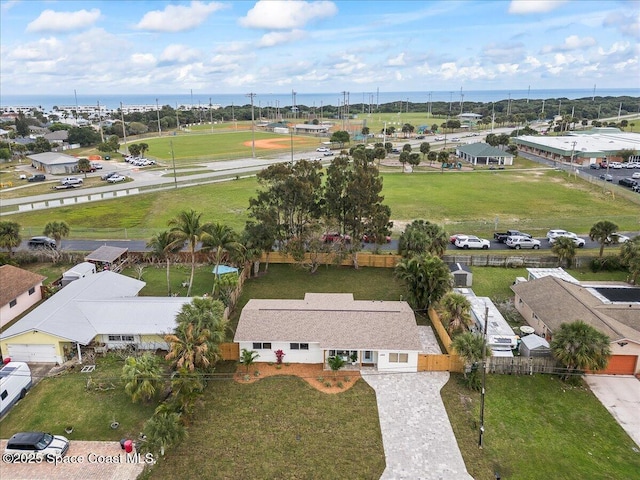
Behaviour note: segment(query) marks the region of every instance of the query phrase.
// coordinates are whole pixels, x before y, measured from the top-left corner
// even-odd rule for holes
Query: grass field
[[[477,480],[494,480],[496,471],[504,479],[525,480],[552,479],[574,480],[625,479],[637,478],[640,467],[640,456],[634,443],[587,387],[572,387],[552,376],[529,376],[488,375],[485,402],[485,422],[484,449],[478,449],[480,393],[467,390],[461,385],[460,374],[453,375],[440,392],[469,473]]]
[[[418,217],[443,225],[449,233],[471,233],[491,237],[498,220],[498,230],[516,228],[543,237],[549,228],[563,228],[585,235],[598,220],[608,219],[618,224],[621,231],[636,231],[640,222],[640,210],[637,205],[622,198],[603,194],[600,188],[557,171],[523,170],[494,172],[459,172],[419,174],[383,173],[385,201],[391,208],[396,231],[402,231],[406,223]],[[192,208],[204,213],[203,220],[224,223],[241,232],[248,217],[248,200],[255,195],[257,183],[254,177],[214,184],[140,195],[94,203],[12,215],[11,218],[32,231],[40,231],[47,222],[54,219],[65,220],[71,227],[71,236],[78,238],[148,238],[156,231],[166,228],[167,222],[182,210]]]

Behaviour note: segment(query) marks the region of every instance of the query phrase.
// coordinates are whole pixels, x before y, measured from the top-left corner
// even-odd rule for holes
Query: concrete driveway
[[[380,479],[397,480],[472,480],[466,468],[440,395],[440,389],[449,380],[449,372],[394,373],[384,374],[362,371],[362,378],[373,387],[376,393],[386,464],[386,468]]]
[[[632,376],[600,375],[587,375],[586,380],[592,391],[596,396],[640,448],[640,381]]]

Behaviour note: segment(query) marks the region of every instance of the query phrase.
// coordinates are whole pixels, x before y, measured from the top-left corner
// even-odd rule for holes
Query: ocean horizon
[[[378,105],[396,102],[424,103],[433,102],[450,102],[458,105],[461,101],[487,103],[510,100],[542,100],[558,98],[573,100],[582,98],[630,96],[640,98],[640,88],[625,88],[579,89],[542,89],[427,91],[417,92],[386,92],[382,91],[317,93],[296,92],[295,96],[291,93],[254,93],[254,107],[290,107],[294,105],[319,108],[323,106],[362,105]],[[206,108],[210,105],[226,107],[250,105],[251,101],[248,94],[212,94],[189,92],[178,94],[90,94],[74,93],[73,91],[65,94],[45,95],[0,94],[0,107],[40,107],[46,111],[52,111],[54,106],[83,106],[99,104],[111,110],[119,108],[121,103],[125,105],[168,105],[175,108],[182,106],[198,106]]]

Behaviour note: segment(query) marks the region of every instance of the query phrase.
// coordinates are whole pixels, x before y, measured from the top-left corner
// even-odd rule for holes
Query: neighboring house
[[[62,174],[73,173],[77,171],[78,158],[61,153],[53,152],[47,152],[43,153],[33,154],[26,156],[31,162],[33,167],[41,171],[51,174]]]
[[[64,143],[68,141],[68,131],[66,130],[60,130],[52,132],[51,132],[44,134],[44,138],[50,142],[53,143]]]
[[[313,133],[311,134],[327,133],[329,130],[329,126],[325,125],[303,124],[294,124],[294,130],[297,134],[298,132],[303,133]]]
[[[109,271],[103,271],[72,282],[0,334],[0,347],[3,357],[10,357],[16,361],[62,363],[77,354],[82,359],[81,348],[90,344],[110,348],[120,348],[130,345],[143,350],[168,349],[163,335],[173,332],[176,325],[175,318],[184,305],[190,302],[192,298],[178,297],[136,297],[146,283]]]
[[[260,356],[260,361],[267,362],[276,361],[275,351],[281,349],[285,354],[284,361],[295,363],[324,364],[326,369],[328,358],[337,354],[347,360],[355,353],[358,365],[376,367],[378,371],[393,372],[417,372],[418,352],[422,350],[413,309],[404,301],[370,301],[354,300],[352,294],[329,294],[307,293],[304,300],[273,300],[251,299],[242,310],[234,339],[240,349],[255,350]]]
[[[42,299],[42,294],[41,287],[46,277],[11,265],[0,266],[0,326],[3,327]]]
[[[515,294],[514,305],[534,331],[551,343],[554,334],[562,324],[581,320],[609,337],[612,355],[606,370],[596,373],[621,374],[640,374],[640,288],[614,282],[588,283],[574,284],[553,276],[548,276],[534,280],[520,283],[510,286]]]
[[[504,151],[482,142],[478,142],[476,143],[465,144],[456,147],[456,156],[474,165],[482,164],[487,165],[512,165],[513,163],[514,156],[508,152]]]

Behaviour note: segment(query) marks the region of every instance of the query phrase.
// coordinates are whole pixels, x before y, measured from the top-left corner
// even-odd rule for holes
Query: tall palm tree
[[[209,234],[207,233],[208,223],[201,223],[202,214],[191,209],[182,211],[175,218],[171,219],[168,223],[171,228],[171,233],[175,235],[176,239],[187,243],[191,258],[191,273],[187,292],[187,296],[190,296],[192,287],[195,270],[195,253],[198,242],[203,242],[208,238]]]
[[[602,258],[605,244],[611,243],[611,234],[615,233],[619,227],[611,221],[606,220],[602,220],[594,224],[591,228],[589,233],[589,237],[592,241],[596,241],[600,243],[599,257]]]
[[[181,240],[177,240],[172,232],[165,230],[151,237],[151,239],[146,243],[147,248],[151,248],[152,253],[160,259],[164,259],[166,262],[166,272],[168,296],[171,296],[170,273],[170,266],[171,254],[177,253],[182,247],[183,243]]]
[[[10,257],[13,253],[13,249],[19,246],[22,240],[20,232],[21,227],[17,222],[9,221],[0,221],[0,248],[5,248],[9,250]]]
[[[409,259],[402,259],[395,268],[395,275],[404,282],[408,290],[408,294],[407,298],[414,308],[418,310],[427,310],[438,302],[451,288],[451,274],[448,267],[440,258],[432,256],[428,254],[417,255]]]
[[[147,402],[153,397],[162,383],[162,371],[159,363],[157,357],[149,353],[146,353],[139,357],[128,357],[125,362],[122,372],[122,379],[125,384],[125,390],[131,397],[134,403],[140,400]]]
[[[561,265],[564,260],[568,268],[571,264],[572,260],[575,258],[576,252],[577,247],[572,238],[566,237],[557,237],[551,249],[554,254],[558,256],[558,260]]]
[[[600,370],[606,368],[611,354],[610,339],[604,334],[582,321],[576,321],[571,323],[563,323],[553,337],[550,345],[553,356],[566,367],[566,371],[562,378],[567,379],[573,374],[585,370]]]
[[[189,324],[185,327],[174,334],[165,335],[165,340],[169,345],[169,353],[165,356],[166,360],[172,360],[176,369],[184,368],[190,371],[195,371],[196,369],[205,369],[209,367],[211,363],[209,359],[208,351],[209,333],[207,329],[198,330],[194,324]]]
[[[620,251],[621,263],[627,267],[631,275],[631,283],[635,285],[640,274],[640,234],[631,240],[623,244]]]
[[[61,243],[61,239],[68,236],[70,232],[70,229],[67,223],[63,221],[51,221],[46,224],[43,231],[44,235],[54,238],[56,241],[56,248],[60,248]]]
[[[448,323],[448,330],[449,334],[463,330],[474,322],[470,313],[471,307],[471,303],[464,295],[453,292],[448,292],[442,299],[440,303],[441,309],[441,316],[443,320]]]
[[[218,270],[225,253],[241,249],[242,245],[237,240],[237,236],[231,227],[218,223],[208,225],[206,232],[209,235],[202,241],[203,249],[211,250],[214,255],[214,281],[211,295],[215,295],[217,282],[220,277]]]
[[[465,364],[464,376],[468,387],[475,390],[479,390],[481,385],[480,379],[478,373],[479,362],[484,358],[491,355],[490,349],[487,345],[483,336],[475,334],[471,332],[465,332],[454,337],[452,341],[451,346],[462,359]]]
[[[179,405],[181,410],[187,414],[191,414],[195,401],[202,392],[205,386],[201,375],[197,372],[192,372],[185,368],[182,368],[172,374],[171,382],[172,398]]]

